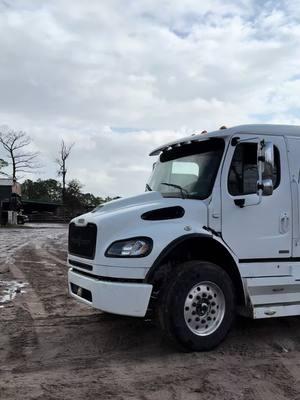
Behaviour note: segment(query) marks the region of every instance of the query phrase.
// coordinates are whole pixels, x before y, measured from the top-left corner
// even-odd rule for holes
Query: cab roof
[[[264,124],[250,124],[246,125],[241,125],[233,127],[210,132],[206,133],[196,134],[173,141],[156,148],[148,155],[152,156],[159,155],[163,151],[169,149],[173,147],[178,147],[184,144],[189,144],[195,142],[197,142],[211,138],[225,138],[232,135],[237,134],[246,134],[266,135],[287,136],[295,136],[300,138],[300,126],[294,125],[286,125]]]

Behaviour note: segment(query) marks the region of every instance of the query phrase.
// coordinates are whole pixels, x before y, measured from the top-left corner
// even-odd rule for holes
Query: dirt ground
[[[66,259],[67,231],[64,225],[41,225],[31,229],[0,229],[0,399],[8,400],[15,399],[64,400],[73,399],[130,399],[155,400],[180,399],[184,400],[205,399],[273,400],[300,399],[300,318],[291,318],[255,321],[239,319],[225,342],[216,350],[206,353],[180,353],[166,342],[155,327],[141,320],[103,314],[84,305],[79,304],[68,296]]]

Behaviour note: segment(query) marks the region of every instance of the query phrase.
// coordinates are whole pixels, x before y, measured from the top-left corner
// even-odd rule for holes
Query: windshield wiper
[[[146,183],[146,188],[148,191],[152,191],[152,189],[148,183]]]
[[[184,200],[189,194],[189,192],[185,189],[180,186],[181,185],[172,184],[164,182],[162,182],[161,185],[167,185],[165,186],[173,187],[179,190],[181,194],[181,196]]]

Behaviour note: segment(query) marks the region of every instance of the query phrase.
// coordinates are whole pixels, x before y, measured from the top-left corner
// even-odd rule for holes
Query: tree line
[[[102,203],[112,200],[110,197],[101,198],[90,193],[82,193],[83,186],[78,180],[74,180],[67,181],[67,162],[75,143],[67,144],[62,140],[58,150],[58,154],[55,162],[58,168],[57,173],[58,177],[61,177],[61,182],[55,179],[45,179],[47,180],[38,179],[34,181],[27,179],[22,183],[22,198],[26,200],[30,200],[52,202],[57,202],[63,205],[64,209],[68,215],[72,215],[89,210]],[[0,175],[10,177],[16,181],[23,178],[23,174],[35,172],[41,166],[38,161],[39,153],[31,150],[33,144],[31,138],[26,132],[9,129],[2,129],[0,132],[0,143],[6,155],[6,159],[0,159]],[[9,173],[5,172],[9,168]]]
[[[74,179],[69,181],[65,186],[64,195],[64,202],[63,199],[63,184],[55,179],[49,179],[43,180],[39,179],[35,181],[26,178],[22,185],[22,200],[31,200],[45,202],[51,202],[65,205],[66,215],[74,215],[91,210],[97,206],[108,201],[113,200],[113,198],[107,197],[103,198],[92,194],[82,192],[82,187],[83,187],[79,181]]]

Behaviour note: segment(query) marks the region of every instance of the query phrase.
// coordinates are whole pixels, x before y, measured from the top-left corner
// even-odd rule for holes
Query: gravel
[[[127,318],[105,314],[74,301],[67,293],[67,279],[66,252],[67,230],[65,225],[51,226],[43,225],[26,230],[22,229],[0,230],[1,265],[9,265],[9,270],[0,275],[0,399],[6,400],[27,399],[47,400],[92,399],[192,400],[196,399],[267,400],[300,399],[300,318],[269,319],[253,321],[239,318],[228,338],[215,350],[205,353],[180,353],[165,341],[157,328],[139,319]]]

